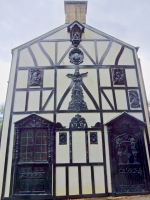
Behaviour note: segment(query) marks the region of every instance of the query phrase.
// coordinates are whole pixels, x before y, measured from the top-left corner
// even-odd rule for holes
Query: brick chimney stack
[[[87,7],[87,1],[83,0],[66,0],[64,1],[65,7],[66,20],[65,23],[70,23],[76,20],[80,22],[81,23],[86,23],[86,19]]]

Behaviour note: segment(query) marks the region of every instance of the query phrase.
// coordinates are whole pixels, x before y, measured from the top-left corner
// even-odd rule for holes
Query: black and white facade
[[[149,115],[145,91],[142,76],[140,62],[138,58],[136,48],[87,25],[78,21],[74,21],[63,25],[50,32],[14,49],[7,97],[0,152],[1,158],[0,191],[2,199],[29,199],[32,197],[36,199],[56,199],[71,198],[94,197],[116,195],[125,195],[142,194],[150,193],[149,167],[150,153],[149,137],[150,137]]]

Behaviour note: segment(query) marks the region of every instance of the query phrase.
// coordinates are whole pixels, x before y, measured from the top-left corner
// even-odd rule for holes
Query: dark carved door
[[[109,142],[111,169],[113,192],[113,194],[134,193],[142,193],[148,189],[148,167],[146,154],[143,135],[143,131],[145,124],[142,122],[131,116],[125,113],[119,117],[112,121],[107,124],[108,128]]]
[[[34,114],[16,123],[15,124],[14,150],[13,159],[13,177],[12,175],[13,180],[12,195],[36,195],[34,194],[43,195],[52,195],[52,166],[54,159],[54,124],[51,122]]]

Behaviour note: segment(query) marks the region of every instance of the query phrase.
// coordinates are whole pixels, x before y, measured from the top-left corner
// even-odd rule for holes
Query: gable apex
[[[142,125],[145,126],[146,124],[146,123],[142,121],[131,115],[124,111],[125,112],[123,112],[114,118],[104,124],[108,126],[118,122],[119,124],[118,120],[123,119],[121,118],[128,119],[128,121],[131,120],[137,122],[137,123]]]
[[[85,27],[82,25],[84,24],[82,24],[76,20],[75,21],[68,25],[67,30],[69,33],[71,31],[74,26],[78,26],[79,27],[81,32],[84,32]]]
[[[31,128],[38,127],[36,128],[44,127],[48,127],[53,124],[54,124],[54,123],[42,117],[37,115],[37,114],[34,113],[14,123],[16,128]]]

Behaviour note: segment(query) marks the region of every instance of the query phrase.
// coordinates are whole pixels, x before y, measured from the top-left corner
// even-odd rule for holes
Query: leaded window
[[[25,129],[21,131],[21,135],[20,150],[20,157],[19,161],[22,162],[36,162],[47,161],[47,130],[45,129]]]

